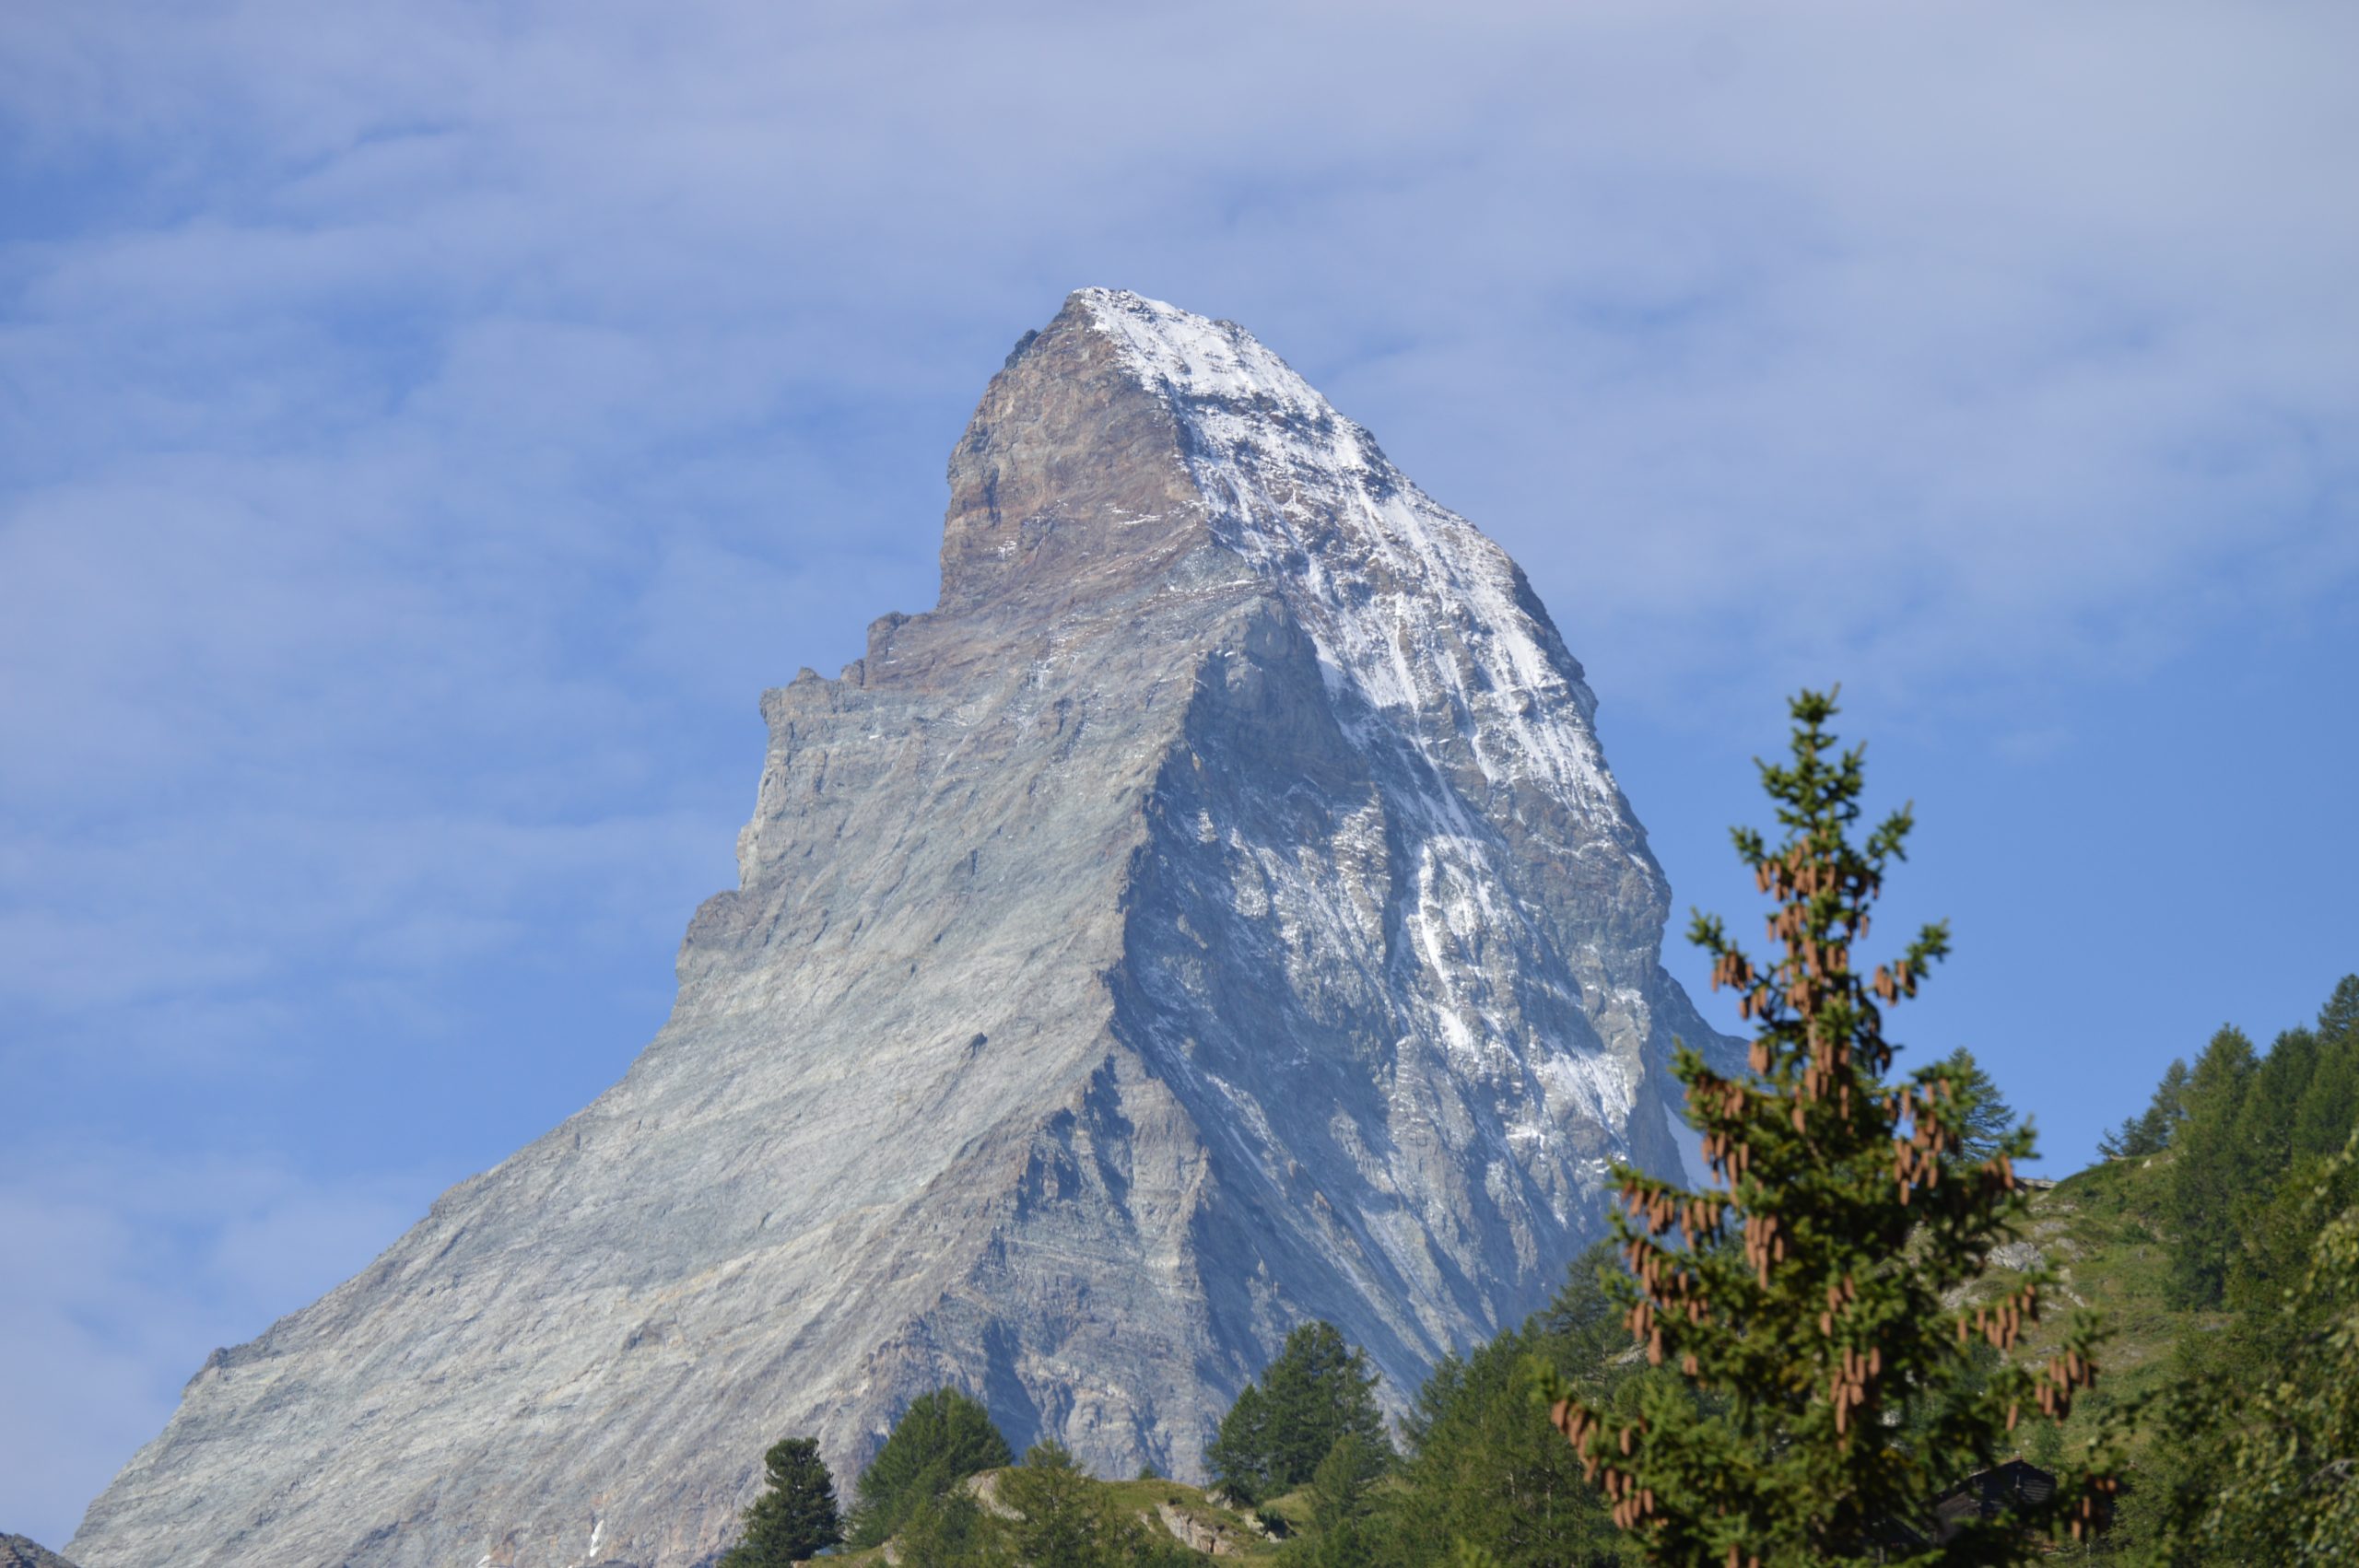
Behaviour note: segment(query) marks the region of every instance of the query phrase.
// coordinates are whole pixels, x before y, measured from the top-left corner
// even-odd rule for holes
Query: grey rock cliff
[[[452,1191],[367,1271],[198,1372],[173,1420],[94,1504],[69,1550],[86,1566],[698,1563],[727,1539],[779,1434],[814,1433],[845,1484],[910,1396],[946,1382],[979,1393],[1015,1445],[1054,1435],[1101,1473],[1193,1473],[1218,1414],[1296,1321],[1323,1316],[1367,1347],[1399,1398],[1438,1357],[1530,1311],[1601,1224],[1600,1183],[1612,1157],[1673,1167],[1672,1036],[1723,1050],[1658,963],[1668,889],[1597,747],[1583,674],[1512,561],[1395,471],[1373,442],[1243,331],[1121,293],[1086,290],[1009,357],[953,455],[939,606],[875,623],[863,659],[764,696],[770,742],[734,890],[708,901],[687,932],[672,1019],[617,1085],[546,1137]]]

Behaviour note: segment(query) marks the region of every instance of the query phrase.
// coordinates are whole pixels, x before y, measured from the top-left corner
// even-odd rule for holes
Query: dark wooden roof
[[[2054,1495],[2057,1484],[2054,1475],[2020,1458],[1972,1475],[1944,1494],[1936,1502],[1937,1535],[1946,1541],[1967,1518],[1995,1518],[2025,1507],[2042,1504]]]

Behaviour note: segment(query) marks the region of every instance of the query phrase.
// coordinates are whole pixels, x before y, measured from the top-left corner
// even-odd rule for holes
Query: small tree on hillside
[[[921,1504],[942,1495],[968,1476],[1012,1463],[1013,1455],[981,1403],[953,1388],[942,1388],[919,1398],[906,1410],[857,1484],[859,1502],[851,1522],[850,1544],[863,1548],[882,1544]]]
[[[2022,1211],[2013,1164],[2032,1152],[2028,1131],[2009,1132],[1985,1160],[1961,1170],[1947,1161],[1969,1131],[1953,1072],[1937,1065],[1890,1085],[1882,1010],[1913,995],[1948,945],[1945,927],[1928,926],[1896,960],[1864,975],[1851,955],[1912,824],[1905,809],[1854,846],[1864,775],[1859,749],[1835,755],[1832,695],[1796,697],[1791,761],[1761,768],[1785,836],[1774,848],[1749,829],[1735,832],[1736,848],[1776,905],[1767,927],[1782,955],[1765,968],[1744,954],[1716,919],[1697,915],[1691,938],[1713,955],[1713,984],[1735,989],[1741,1012],[1758,1025],[1746,1077],[1724,1078],[1683,1047],[1675,1065],[1716,1185],[1696,1192],[1617,1166],[1623,1209],[1614,1218],[1630,1270],[1627,1323],[1652,1363],[1676,1367],[1684,1381],[1642,1381],[1635,1416],[1612,1416],[1565,1387],[1551,1414],[1614,1502],[1615,1521],[1654,1562],[1755,1568],[1869,1561],[1931,1565],[2020,1562],[2032,1549],[2013,1525],[1975,1523],[1943,1544],[1927,1541],[1935,1499],[1948,1486],[2006,1455],[2025,1415],[2062,1418],[2096,1374],[2085,1321],[2043,1365],[1976,1365],[1976,1342],[2007,1352],[2045,1305],[2051,1282],[2034,1273],[2004,1294],[1952,1309],[1943,1298],[1979,1279],[1988,1254]],[[2019,1525],[2084,1531],[2099,1519],[2109,1480],[2072,1477]]]
[[[2223,1026],[2198,1058],[2182,1095],[2185,1115],[2172,1140],[2176,1154],[2165,1197],[2165,1214],[2173,1235],[2169,1281],[2174,1305],[2204,1309],[2219,1305],[2236,1244],[2236,1200],[2243,1190],[2236,1129],[2259,1061],[2248,1038],[2235,1026]]]
[[[2183,1096],[2190,1075],[2184,1059],[2174,1059],[2157,1087],[2147,1109],[2138,1117],[2125,1120],[2121,1128],[2101,1139],[2098,1153],[2107,1159],[2142,1158],[2158,1154],[2170,1144],[2174,1133],[2184,1114]]]
[[[1018,1559],[1028,1568],[1094,1568],[1106,1560],[1105,1526],[1097,1502],[1097,1490],[1063,1446],[1051,1442],[1034,1445],[1026,1454],[1023,1465],[999,1478],[998,1502],[1018,1516],[1006,1527]]]
[[[1994,1082],[1966,1047],[1959,1047],[1936,1065],[1954,1092],[1959,1130],[1956,1146],[1947,1155],[1953,1170],[1976,1165],[2001,1153],[2019,1120]]]
[[[1532,1393],[1545,1377],[1576,1379],[1592,1405],[1614,1403],[1631,1378],[1646,1375],[1621,1359],[1628,1339],[1607,1280],[1616,1275],[1611,1241],[1600,1241],[1573,1260],[1566,1285],[1547,1308],[1466,1353],[1446,1356],[1426,1382],[1402,1423],[1406,1453],[1394,1483],[1374,1492],[1375,1534],[1385,1545],[1384,1562],[1438,1563],[1449,1560],[1453,1547],[1482,1550],[1498,1568],[1583,1568],[1612,1558],[1621,1538],[1607,1520],[1606,1504]]]
[[[1215,1486],[1239,1503],[1250,1504],[1270,1494],[1267,1406],[1257,1385],[1249,1383],[1240,1392],[1204,1452],[1204,1460]]]
[[[963,1486],[955,1486],[941,1494],[921,1499],[913,1505],[893,1534],[900,1568],[984,1568],[1001,1562],[1001,1548],[994,1524]]]
[[[774,1445],[764,1456],[769,1487],[745,1511],[744,1538],[721,1559],[721,1568],[785,1568],[842,1540],[833,1480],[813,1438],[786,1438]]]
[[[1309,1484],[1314,1535],[1308,1556],[1314,1568],[1367,1568],[1372,1557],[1364,1522],[1368,1509],[1370,1487],[1383,1472],[1391,1457],[1379,1452],[1361,1436],[1349,1433],[1339,1438],[1315,1469]]]
[[[2359,976],[2344,976],[2320,1013],[2317,1032],[2321,1050],[2317,1073],[2294,1122],[2294,1136],[2296,1155],[2326,1156],[2336,1153],[2353,1127],[2359,1124]]]
[[[1217,1484],[1241,1501],[1254,1504],[1307,1483],[1337,1442],[1348,1435],[1358,1438],[1374,1464],[1388,1465],[1394,1456],[1373,1393],[1379,1377],[1367,1367],[1364,1352],[1347,1343],[1332,1324],[1314,1321],[1296,1328],[1257,1386],[1248,1385],[1222,1423],[1204,1457]]]
[[[2341,978],[2326,1004],[2322,1007],[2318,1023],[2318,1031],[2322,1038],[2330,1042],[2348,1037],[2359,1037],[2359,975],[2346,975]]]

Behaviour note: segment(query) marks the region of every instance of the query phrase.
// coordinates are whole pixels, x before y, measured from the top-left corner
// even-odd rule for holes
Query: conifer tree
[[[2245,1190],[2235,1132],[2258,1062],[2248,1037],[2233,1026],[2223,1026],[2197,1059],[2182,1098],[2186,1114],[2172,1141],[2175,1153],[2165,1206],[2173,1238],[2169,1281],[2176,1305],[2201,1308],[2219,1305],[2236,1241],[2237,1199]]]
[[[722,1558],[720,1568],[785,1568],[842,1540],[833,1479],[818,1452],[815,1438],[786,1438],[774,1445],[764,1457],[769,1488],[745,1510],[744,1538]]]
[[[2281,1034],[2257,1065],[2229,1139],[2243,1183],[2256,1189],[2273,1183],[2293,1162],[2294,1123],[2317,1068],[2319,1053],[2318,1038],[2306,1029],[2294,1029]]]
[[[1347,1433],[1339,1439],[1315,1469],[1309,1484],[1314,1534],[1309,1557],[1315,1568],[1367,1568],[1372,1554],[1364,1527],[1370,1486],[1384,1470],[1387,1458],[1358,1434]]]
[[[1215,1486],[1238,1502],[1250,1505],[1270,1494],[1271,1483],[1268,1436],[1269,1413],[1258,1385],[1248,1383],[1220,1423],[1204,1454],[1205,1462]]]
[[[2100,1140],[2099,1153],[2106,1159],[2145,1157],[2159,1153],[2168,1145],[2184,1113],[2183,1098],[2189,1074],[2184,1059],[2174,1059],[2157,1087],[2146,1110],[2137,1117],[2127,1119],[2119,1129]]]
[[[2312,1083],[2295,1117],[2294,1134],[2295,1157],[2330,1155],[2339,1150],[2353,1126],[2359,1125],[2359,976],[2344,976],[2320,1013],[2317,1032],[2319,1054]]]
[[[964,1487],[954,1487],[941,1494],[921,1499],[911,1507],[894,1537],[899,1554],[899,1568],[992,1568],[1001,1561],[1000,1545],[990,1519]]]
[[[1096,1568],[1107,1560],[1105,1527],[1097,1500],[1097,1489],[1062,1445],[1050,1442],[1034,1445],[1026,1454],[1022,1467],[1003,1473],[997,1492],[1002,1505],[1017,1515],[1006,1527],[1017,1558],[1028,1568]]]
[[[858,1504],[849,1531],[851,1544],[861,1549],[883,1543],[921,1505],[946,1493],[966,1477],[1012,1463],[1013,1455],[981,1403],[948,1387],[920,1397],[902,1413],[880,1451],[857,1480]]]
[[[2318,1024],[2318,1032],[2322,1038],[2330,1042],[2347,1037],[2359,1037],[2359,975],[2346,975],[2340,980],[2327,1003],[2322,1007]]]
[[[1205,1451],[1206,1463],[1219,1486],[1244,1503],[1256,1503],[1305,1484],[1335,1444],[1348,1434],[1360,1438],[1368,1452],[1389,1465],[1393,1456],[1373,1393],[1379,1377],[1367,1366],[1364,1352],[1349,1344],[1334,1326],[1319,1321],[1297,1326],[1258,1383],[1244,1389]]]
[[[2001,1151],[2006,1136],[2015,1129],[2018,1117],[1995,1083],[1967,1048],[1960,1046],[1940,1063],[1958,1099],[1960,1131],[1957,1145],[1949,1155],[1953,1167],[1978,1164]]]
[[[1020,1467],[1000,1472],[991,1510],[999,1517],[978,1524],[957,1562],[960,1568],[1179,1568],[1202,1559],[1133,1508],[1122,1506],[1081,1469],[1069,1451],[1052,1441],[1029,1447]]]
[[[1378,1562],[1424,1565],[1446,1562],[1454,1545],[1480,1549],[1497,1568],[1582,1568],[1612,1559],[1620,1538],[1594,1485],[1582,1480],[1579,1462],[1532,1396],[1536,1383],[1548,1375],[1577,1380],[1591,1403],[1609,1401],[1638,1372],[1619,1359],[1628,1341],[1606,1280],[1615,1273],[1613,1243],[1600,1241],[1572,1263],[1567,1283],[1548,1308],[1460,1357],[1447,1355],[1423,1387],[1402,1424],[1408,1452],[1395,1480],[1373,1492],[1374,1533],[1384,1544]]]
[[[2027,1130],[2009,1132],[1987,1159],[1960,1170],[1946,1160],[1968,1131],[1955,1080],[1939,1064],[1891,1084],[1882,1011],[1913,996],[1949,945],[1944,926],[1928,926],[1896,960],[1864,974],[1852,955],[1912,825],[1905,809],[1854,846],[1864,778],[1860,751],[1835,752],[1832,694],[1795,697],[1791,761],[1760,768],[1785,834],[1774,848],[1750,829],[1734,833],[1737,850],[1776,905],[1768,928],[1782,954],[1758,966],[1713,918],[1697,915],[1691,932],[1756,1029],[1747,1075],[1725,1078],[1684,1047],[1675,1061],[1714,1185],[1694,1191],[1617,1166],[1623,1207],[1614,1217],[1629,1267],[1627,1324],[1651,1363],[1677,1367],[1681,1380],[1642,1380],[1635,1415],[1602,1411],[1566,1387],[1551,1415],[1614,1502],[1615,1521],[1653,1562],[1755,1568],[1867,1561],[1920,1565],[2012,1562],[2031,1555],[2025,1529],[2090,1529],[2113,1485],[2105,1476],[2068,1476],[2053,1499],[2014,1522],[1974,1523],[1945,1542],[1928,1539],[1934,1501],[1950,1485],[2006,1456],[2025,1416],[2062,1419],[2095,1376],[2093,1324],[2079,1321],[2046,1364],[1976,1365],[1976,1342],[2005,1353],[2047,1305],[2052,1283],[2036,1272],[1997,1297],[1946,1307],[1944,1294],[1972,1283],[2024,1205],[2013,1167],[2033,1147]]]

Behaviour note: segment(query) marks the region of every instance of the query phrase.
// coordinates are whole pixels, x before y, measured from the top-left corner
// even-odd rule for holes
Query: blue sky
[[[2308,1015],[2359,958],[2353,683],[2359,671],[2359,101],[2347,90],[2359,17],[2348,5],[2001,0],[1968,4],[1183,5],[208,3],[29,3],[0,13],[0,1249],[25,1287],[0,1305],[0,1526],[59,1543],[214,1345],[244,1340],[368,1260],[447,1185],[496,1161],[608,1084],[662,1021],[687,915],[730,879],[762,751],[757,692],[856,655],[868,619],[933,602],[945,458],[991,370],[1076,285],[1119,285],[1248,324],[1524,564],[1600,691],[1605,747],[1686,905],[1748,912],[1723,832],[1761,815],[1747,758],[1780,743],[1783,693],[1839,678],[1880,790],[1915,798],[1923,826],[1896,912],[1953,917],[1958,954],[1900,1033],[1928,1049],[1976,1048],[2066,1170],[2223,1020],[2265,1036]]]

